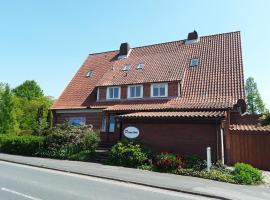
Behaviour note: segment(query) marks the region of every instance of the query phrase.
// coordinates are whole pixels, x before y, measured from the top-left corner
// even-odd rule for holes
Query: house
[[[187,39],[133,48],[127,43],[122,43],[119,50],[90,54],[61,95],[52,107],[55,123],[62,123],[67,120],[72,124],[92,124],[95,129],[100,129],[102,142],[106,144],[114,143],[125,137],[134,138],[148,145],[156,152],[169,151],[184,154],[195,154],[205,158],[205,147],[211,147],[213,160],[228,160],[230,144],[227,139],[232,123],[236,124],[246,110],[243,69],[240,32],[233,32],[199,37],[198,33],[195,31],[188,34]]]

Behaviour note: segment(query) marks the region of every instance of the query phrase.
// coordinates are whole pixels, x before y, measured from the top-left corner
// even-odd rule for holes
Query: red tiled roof
[[[119,115],[119,117],[124,118],[164,118],[214,118],[221,117],[225,116],[225,112],[219,111],[210,111],[206,112],[139,112],[121,115]]]
[[[232,124],[234,125],[230,125],[230,130],[237,131],[261,131],[265,132],[266,131],[270,133],[270,129],[269,127],[265,127],[256,125],[242,124]]]
[[[241,51],[240,32],[227,33],[201,37],[198,43],[185,45],[183,40],[141,47],[133,48],[128,58],[117,60],[118,51],[113,51],[90,55],[66,88],[60,97],[55,103],[52,108],[95,107],[101,105],[109,110],[122,110],[126,109],[141,110],[172,107],[187,108],[198,108],[203,107],[215,108],[219,106],[224,107],[231,107],[236,103],[238,99],[244,99],[244,85],[243,68]],[[164,102],[160,101],[160,105],[156,100],[146,103],[142,101],[131,104],[127,101],[122,101],[118,104],[113,102],[102,103],[96,102],[95,90],[96,86],[131,84],[149,82],[162,82],[175,81],[182,80],[182,97],[168,100]],[[192,68],[189,67],[191,58],[199,58],[199,66]],[[131,68],[127,73],[122,71],[124,64],[132,64]],[[94,74],[92,78],[85,77],[87,70],[93,70]],[[143,70],[136,70],[136,65],[143,62],[145,66]]]
[[[209,99],[206,101],[199,102],[201,101],[184,100],[180,101],[181,100],[172,99],[170,100],[161,100],[149,101],[151,100],[145,101],[147,100],[141,101],[126,101],[118,102],[114,104],[108,105],[106,108],[107,111],[124,111],[128,110],[133,111],[137,111],[158,110],[191,110],[189,109],[205,110],[214,109],[212,110],[221,109],[225,109],[232,108],[234,104],[233,102],[217,102],[216,103],[214,99]]]

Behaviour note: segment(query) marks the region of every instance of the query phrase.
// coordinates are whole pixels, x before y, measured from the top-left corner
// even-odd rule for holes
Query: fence
[[[227,138],[229,141],[226,143],[229,144],[228,153],[228,164],[231,165],[235,164],[237,162],[241,162],[248,163],[257,168],[266,170],[270,170],[270,130],[265,131],[251,130],[231,130]]]

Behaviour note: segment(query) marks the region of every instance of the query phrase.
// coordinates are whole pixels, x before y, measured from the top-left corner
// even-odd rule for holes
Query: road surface
[[[142,200],[182,200],[211,199],[204,197],[182,193],[158,189],[132,184],[85,176],[45,169],[16,164],[0,161],[0,200],[87,200],[115,200],[131,200],[135,199]]]

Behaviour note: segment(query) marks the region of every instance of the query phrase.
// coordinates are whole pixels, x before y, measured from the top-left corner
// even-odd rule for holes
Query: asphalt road
[[[91,199],[96,200],[131,200],[135,199],[144,200],[175,200],[208,199],[208,198],[192,195],[147,187],[115,181],[78,175],[33,167],[0,161],[0,200],[87,200]]]

